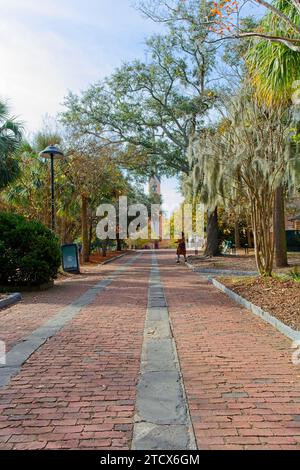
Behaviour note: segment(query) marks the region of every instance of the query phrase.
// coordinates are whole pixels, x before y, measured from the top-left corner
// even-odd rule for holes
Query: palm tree
[[[22,140],[22,126],[13,119],[9,117],[7,104],[0,102],[0,190],[16,179],[19,173],[19,168],[18,163],[14,156],[20,145]]]
[[[295,81],[300,79],[300,53],[292,50],[283,44],[279,44],[264,40],[256,40],[251,48],[250,48],[246,58],[248,67],[252,81],[256,88],[257,92],[257,96],[269,105],[276,105],[281,104],[289,105],[294,90],[293,85]],[[300,26],[300,15],[296,8],[288,0],[277,0],[274,5],[287,16],[291,18],[296,25]],[[262,20],[260,27],[266,31],[281,32],[282,25],[273,13],[269,13]]]
[[[248,52],[247,57],[247,62],[253,84],[254,84],[258,98],[272,107],[275,106],[290,106],[295,82],[300,79],[300,53],[294,51],[285,45],[263,40],[260,40],[255,42]],[[288,265],[285,229],[285,198],[284,183],[275,189],[274,212],[274,226],[276,267],[283,267]],[[286,0],[277,0],[274,5],[284,14],[292,19],[294,23],[300,26],[300,17],[299,12],[293,4]],[[280,33],[286,33],[286,30],[281,32],[282,24],[274,14],[270,13],[263,20],[261,25],[265,31]]]

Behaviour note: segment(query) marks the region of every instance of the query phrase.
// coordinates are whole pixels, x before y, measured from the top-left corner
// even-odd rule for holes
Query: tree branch
[[[275,36],[262,33],[254,32],[245,33],[235,34],[208,41],[205,42],[210,43],[215,43],[219,42],[223,40],[242,39],[247,38],[254,37],[267,40],[272,42],[279,43],[284,45],[295,52],[300,52],[300,39],[292,38],[288,38],[279,36]],[[299,46],[296,45],[298,42]]]
[[[282,19],[286,24],[290,26],[290,28],[294,30],[297,34],[300,34],[300,27],[295,24],[290,18],[277,8],[275,6],[264,0],[255,0],[256,3],[258,3],[268,9],[278,17]],[[296,0],[294,0],[293,3],[299,12],[299,2]]]

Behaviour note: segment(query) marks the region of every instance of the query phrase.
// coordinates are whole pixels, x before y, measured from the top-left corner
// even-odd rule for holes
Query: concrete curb
[[[8,307],[22,300],[22,296],[21,293],[14,293],[10,295],[5,299],[1,300],[0,301],[0,309]]]
[[[188,262],[185,263],[188,268],[193,270],[193,272],[195,268],[194,268],[193,264],[192,264]]]
[[[213,285],[224,293],[230,298],[236,302],[249,310],[254,314],[262,319],[266,322],[270,324],[287,337],[293,341],[300,340],[300,331],[295,330],[288,326],[283,323],[275,317],[270,314],[239,295],[215,279],[213,278],[209,278]]]
[[[126,253],[119,255],[115,257],[109,259],[99,264],[99,266],[105,265],[110,263],[125,256],[126,256],[127,252]]]

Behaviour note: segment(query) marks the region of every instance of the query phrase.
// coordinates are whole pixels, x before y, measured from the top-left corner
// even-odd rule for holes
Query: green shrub
[[[61,262],[59,242],[55,235],[41,223],[36,221],[28,221],[21,216],[15,214],[0,212],[0,285],[7,286],[37,286],[46,283],[56,278]]]

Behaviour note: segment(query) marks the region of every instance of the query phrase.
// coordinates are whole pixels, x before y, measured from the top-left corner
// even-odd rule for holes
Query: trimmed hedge
[[[9,213],[0,212],[0,285],[5,286],[38,286],[47,283],[56,278],[61,262],[60,248],[58,239],[51,231],[38,221],[29,221],[20,215]]]

